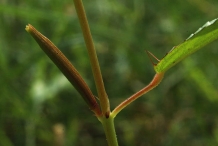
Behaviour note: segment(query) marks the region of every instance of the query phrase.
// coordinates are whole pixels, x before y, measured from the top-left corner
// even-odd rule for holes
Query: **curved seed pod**
[[[55,64],[61,71],[70,82],[80,94],[88,105],[91,110],[98,116],[101,115],[101,111],[99,106],[95,98],[90,89],[79,73],[75,68],[60,50],[47,38],[34,28],[32,25],[28,24],[26,27],[26,31],[31,34],[41,48],[46,54]]]

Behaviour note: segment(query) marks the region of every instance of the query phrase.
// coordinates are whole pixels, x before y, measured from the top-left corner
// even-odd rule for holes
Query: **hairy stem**
[[[102,123],[106,136],[107,142],[108,142],[108,146],[118,146],[118,143],[115,130],[114,123],[114,118],[111,116],[109,116],[109,118],[104,117],[100,117],[98,118],[101,123]]]
[[[112,111],[111,116],[114,117],[124,108],[138,98],[144,94],[148,92],[154,88],[160,83],[164,76],[164,75],[163,71],[162,73],[157,73],[154,77],[152,81],[145,87],[136,93],[132,95],[132,96],[128,98],[119,105]]]

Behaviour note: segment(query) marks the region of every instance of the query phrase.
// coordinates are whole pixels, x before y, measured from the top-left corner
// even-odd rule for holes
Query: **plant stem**
[[[110,107],[109,102],[105,89],[103,81],[99,64],[93,41],[90,30],[88,22],[83,5],[82,0],[74,0],[75,7],[77,12],[80,23],[82,30],[84,38],[88,52],[92,69],[93,74],[97,90],[103,115],[108,116],[109,116],[110,111]]]
[[[90,30],[85,12],[82,2],[82,0],[74,0],[75,7],[77,12],[80,23],[83,33],[84,38],[88,52],[91,64],[92,70],[94,77],[97,90],[103,115],[97,117],[102,124],[105,132],[108,144],[108,146],[118,146],[114,124],[114,119],[111,115],[110,117],[110,107],[109,102],[105,89],[98,60],[94,45]]]
[[[164,72],[160,73],[156,73],[152,81],[145,87],[136,93],[132,95],[132,96],[128,98],[119,105],[112,111],[111,116],[114,117],[124,108],[138,98],[144,94],[148,92],[154,88],[160,83],[164,76]]]
[[[115,130],[114,123],[114,117],[110,116],[107,118],[103,116],[104,117],[100,117],[98,118],[101,123],[102,123],[106,136],[107,142],[108,142],[108,146],[118,146],[118,143]]]

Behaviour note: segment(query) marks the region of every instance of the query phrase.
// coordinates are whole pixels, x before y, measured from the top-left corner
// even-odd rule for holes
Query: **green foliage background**
[[[55,66],[41,50],[31,37],[25,30],[25,25],[30,23],[56,44],[71,61],[83,76],[95,94],[96,92],[87,53],[74,7],[73,0],[34,0],[30,1],[18,0],[5,0],[0,2],[0,106],[0,145],[9,146],[25,145],[29,146],[54,145],[57,141],[57,131],[64,128],[65,145],[88,146],[98,146],[107,145],[102,127],[80,96]],[[155,0],[84,0],[84,4],[95,43],[107,92],[111,102],[112,109],[122,101],[149,83],[155,73],[149,59],[146,55],[145,50],[149,50],[161,59],[172,47],[181,43],[206,22],[218,18],[218,0]],[[157,88],[142,97],[129,106],[116,117],[115,123],[120,146],[181,146],[185,145],[192,146],[218,145],[218,80],[217,76],[218,72],[218,40],[183,61],[166,73],[164,80]]]

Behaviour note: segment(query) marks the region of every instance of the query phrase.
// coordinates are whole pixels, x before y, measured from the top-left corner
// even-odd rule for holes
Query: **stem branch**
[[[152,81],[145,87],[136,93],[132,95],[132,96],[128,98],[119,105],[112,111],[111,116],[114,117],[124,108],[138,98],[144,94],[148,92],[154,88],[160,83],[164,76],[164,75],[163,71],[162,73],[157,73],[154,77]]]

